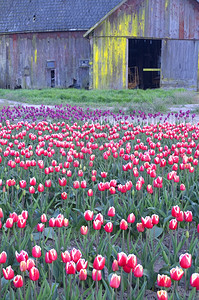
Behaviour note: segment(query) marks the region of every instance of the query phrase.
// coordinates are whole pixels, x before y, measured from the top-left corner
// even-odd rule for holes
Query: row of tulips
[[[86,281],[80,290],[81,297],[87,297],[89,293],[110,298],[110,287],[113,287],[113,296],[127,297],[144,298],[145,290],[157,288],[155,283],[159,275],[167,275],[174,281],[173,274],[178,274],[182,268],[188,292],[192,298],[198,287],[197,283],[199,262],[197,258],[198,246],[198,214],[199,210],[198,189],[198,168],[199,146],[197,142],[199,135],[199,128],[197,124],[179,124],[163,123],[138,126],[128,121],[123,121],[112,124],[89,123],[45,122],[20,122],[12,123],[6,120],[5,124],[0,124],[0,166],[1,170],[0,187],[1,198],[0,203],[0,223],[2,238],[0,249],[1,253],[9,246],[8,261],[15,273],[23,277],[12,258],[16,250],[20,253],[22,248],[30,253],[35,245],[37,250],[41,249],[41,256],[35,259],[35,267],[38,271],[40,276],[33,288],[31,280],[24,283],[26,294],[33,296],[32,290],[41,296],[44,289],[48,290],[50,295],[64,287],[65,292],[77,298],[72,287],[79,281]],[[64,274],[61,266],[60,250],[71,249],[75,244],[83,254],[87,267],[73,279],[67,272],[78,272],[77,262],[72,261],[65,262]],[[110,268],[113,260],[120,254],[128,252],[137,257],[138,263],[130,272],[127,265],[118,270]],[[171,286],[165,291],[158,291],[157,296],[160,300],[170,296],[179,297],[179,288]],[[186,269],[181,265],[178,258],[182,254],[191,256],[191,267]],[[93,263],[100,253],[106,262],[102,270],[96,269]],[[59,254],[53,262],[48,253],[52,248]],[[161,269],[155,272],[155,265],[159,259],[163,261]],[[31,277],[26,269],[24,278]],[[188,281],[195,289],[191,290]],[[98,286],[96,278],[101,279]],[[164,242],[169,237],[169,243]],[[12,297],[13,284],[10,293]],[[96,292],[91,291],[95,287]]]

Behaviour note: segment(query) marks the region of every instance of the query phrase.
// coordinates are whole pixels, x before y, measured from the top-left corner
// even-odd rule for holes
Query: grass
[[[195,93],[181,89],[173,90],[174,89],[166,90],[162,89],[144,90],[90,90],[64,89],[54,89],[32,90],[25,90],[21,89],[17,90],[12,90],[0,89],[0,98],[32,104],[57,105],[64,105],[68,104],[85,106],[98,107],[102,109],[106,107],[116,110],[122,106],[126,108],[129,111],[136,109],[142,109],[152,111],[166,111],[168,106],[175,104],[181,104],[194,103],[196,98]]]

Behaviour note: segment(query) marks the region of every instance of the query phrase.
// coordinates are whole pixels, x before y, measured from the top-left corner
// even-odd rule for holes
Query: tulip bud
[[[137,277],[142,277],[143,275],[143,266],[139,264],[135,267],[134,272],[134,276]]]
[[[81,269],[79,273],[79,280],[81,281],[85,281],[87,278],[87,270],[85,269]]]
[[[128,224],[126,220],[122,219],[120,223],[120,229],[123,230],[127,230],[128,226]]]
[[[1,254],[0,252],[0,264],[2,264],[6,263],[7,257],[7,255],[5,251],[4,250]]]
[[[115,259],[112,264],[112,270],[115,272],[119,270],[118,263],[119,262]]]
[[[27,263],[25,261],[21,261],[20,264],[20,270],[21,272],[25,272],[27,269]]]
[[[108,216],[110,217],[114,217],[115,215],[115,208],[114,207],[110,207],[108,211]]]
[[[86,226],[81,226],[80,231],[82,235],[86,235],[88,232],[88,227]]]
[[[110,280],[110,286],[113,288],[118,288],[120,285],[121,280],[121,276],[116,275],[118,274],[113,274]]]

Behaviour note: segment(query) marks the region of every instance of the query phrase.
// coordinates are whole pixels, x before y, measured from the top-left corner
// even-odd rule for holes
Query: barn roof
[[[0,0],[0,33],[25,32],[59,31],[78,30],[87,30],[93,26],[118,4],[122,2],[121,0]]]

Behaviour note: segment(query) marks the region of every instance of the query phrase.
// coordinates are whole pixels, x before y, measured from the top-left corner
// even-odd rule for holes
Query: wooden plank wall
[[[48,32],[44,33],[32,33],[0,35],[0,88],[15,88],[21,85],[22,88],[42,88],[49,87],[50,83],[50,72],[46,67],[47,60],[55,60],[55,87],[67,87],[73,83],[73,78],[77,80],[77,82],[81,87],[85,87],[88,83],[89,79],[89,68],[80,68],[80,59],[89,59],[90,53],[90,48],[89,41],[83,37],[84,32]]]

